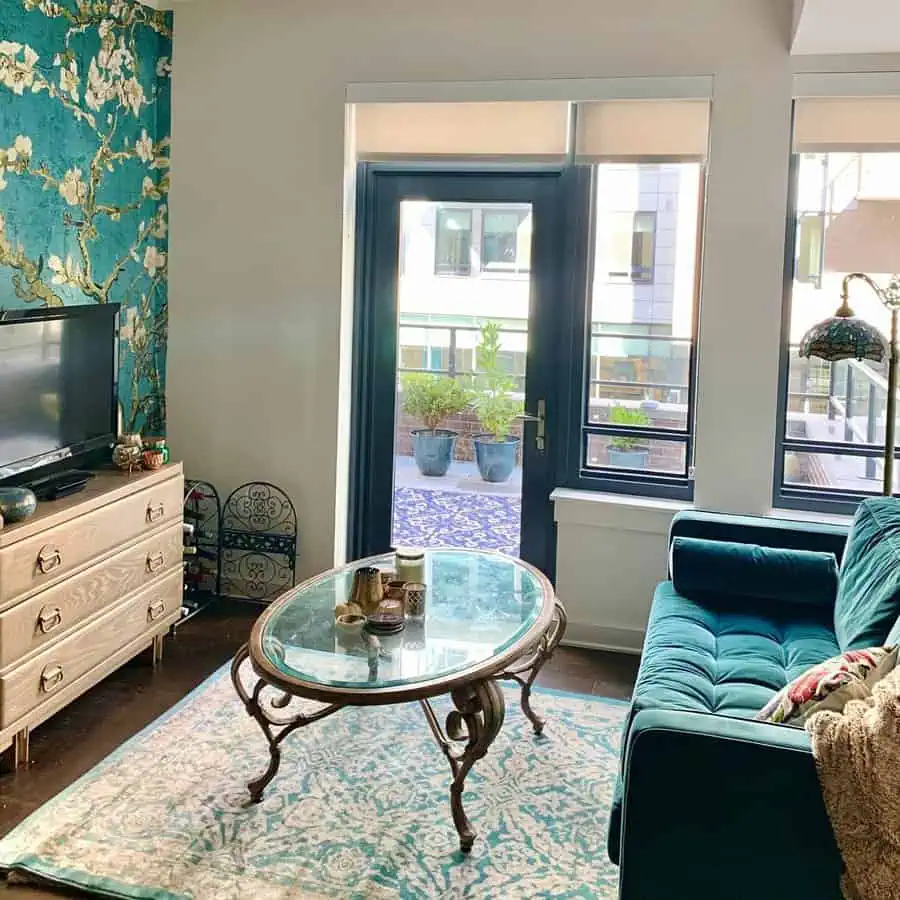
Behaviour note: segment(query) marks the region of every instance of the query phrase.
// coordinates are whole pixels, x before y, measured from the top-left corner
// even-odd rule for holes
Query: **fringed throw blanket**
[[[900,900],[900,668],[876,683],[870,698],[849,701],[842,712],[826,711],[814,714],[805,725],[811,739],[824,800],[845,866],[843,889],[845,897],[855,900]]]

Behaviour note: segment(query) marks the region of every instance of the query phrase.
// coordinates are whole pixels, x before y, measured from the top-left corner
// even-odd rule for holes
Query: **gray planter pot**
[[[484,434],[477,434],[473,438],[476,460],[480,475],[484,481],[492,483],[503,483],[509,479],[515,467],[520,439],[509,435],[505,441],[497,442],[492,436]]]
[[[456,441],[458,436],[457,432],[443,429],[417,429],[412,431],[413,437],[414,458],[418,469],[422,475],[430,477],[441,477],[446,475],[452,460]]]
[[[645,469],[648,467],[650,451],[646,449],[619,450],[612,447],[607,448],[609,462],[610,466],[618,468],[641,469]]]

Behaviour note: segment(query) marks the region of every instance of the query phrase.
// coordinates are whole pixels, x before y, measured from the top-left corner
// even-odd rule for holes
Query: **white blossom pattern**
[[[167,253],[160,251],[155,245],[151,245],[146,248],[144,259],[144,267],[151,278],[155,277],[158,271],[166,267]]]
[[[164,130],[168,115],[169,72],[171,53],[171,16],[132,0],[1,0],[42,15],[11,18],[23,31],[14,34],[6,27],[0,41],[0,96],[0,103],[22,103],[6,120],[16,122],[16,132],[0,135],[0,199],[3,225],[0,229],[0,308],[9,302],[57,306],[66,303],[119,302],[134,321],[120,379],[127,428],[138,431],[144,422],[157,434],[164,428],[163,372],[167,324],[166,245],[170,139]],[[49,192],[48,201],[22,192]],[[22,185],[14,193],[8,189],[13,177]]]

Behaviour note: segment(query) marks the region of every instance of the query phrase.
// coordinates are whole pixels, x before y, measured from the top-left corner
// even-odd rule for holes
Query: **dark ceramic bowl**
[[[15,487],[0,487],[0,513],[5,523],[9,524],[21,521],[33,514],[37,505],[37,500],[34,493],[27,488]]]

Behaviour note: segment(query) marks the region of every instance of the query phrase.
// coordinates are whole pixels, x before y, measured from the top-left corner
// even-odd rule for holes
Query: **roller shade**
[[[613,100],[578,104],[576,139],[576,158],[582,162],[655,158],[677,160],[703,159],[707,156],[710,103],[705,100]]]
[[[531,102],[397,103],[355,104],[356,158],[368,161],[401,157],[506,158],[555,161],[565,159],[568,133],[568,103],[552,101]]]
[[[852,97],[830,98],[800,98],[795,101],[794,124],[794,152],[816,152],[847,151],[860,152],[885,150],[900,151],[900,97]]]

